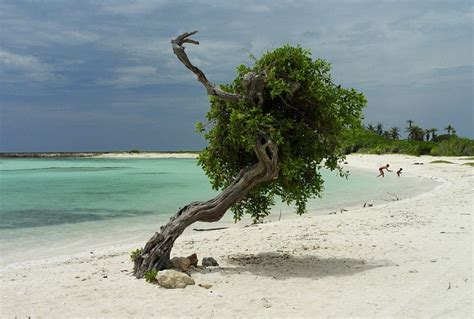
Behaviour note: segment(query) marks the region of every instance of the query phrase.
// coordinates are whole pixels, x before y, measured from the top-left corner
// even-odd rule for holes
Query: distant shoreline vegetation
[[[408,135],[407,139],[400,139],[400,129],[397,127],[393,127],[389,130],[384,130],[383,126],[380,122],[375,125],[369,124],[365,127],[346,131],[344,137],[343,150],[345,154],[355,153],[378,154],[389,154],[391,153],[413,155],[418,156],[422,155],[443,156],[474,156],[474,140],[467,138],[458,137],[454,128],[449,124],[445,129],[447,134],[436,135],[438,128],[423,129],[413,123],[415,122],[409,119],[406,131]]]
[[[78,157],[83,157],[87,158],[110,154],[129,154],[133,155],[160,154],[183,154],[187,153],[192,154],[199,154],[201,151],[143,151],[134,149],[129,151],[121,151],[99,152],[0,152],[0,158],[55,158]]]

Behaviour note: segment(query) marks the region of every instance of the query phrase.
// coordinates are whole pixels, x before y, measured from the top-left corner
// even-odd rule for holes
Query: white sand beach
[[[94,155],[93,157],[98,158],[196,158],[198,155],[198,153],[181,152],[177,153],[169,152],[141,152],[137,153],[129,152],[115,152],[113,153],[106,153],[98,155]]]
[[[172,254],[176,256],[186,256],[196,252],[199,258],[213,256],[219,263],[220,267],[208,268],[205,273],[192,272],[196,285],[180,289],[167,289],[135,279],[131,274],[132,266],[129,255],[132,249],[143,245],[151,234],[142,234],[143,241],[97,250],[86,250],[83,254],[64,258],[9,265],[1,268],[1,318],[39,318],[81,317],[122,318],[165,317],[241,318],[254,317],[321,318],[329,317],[462,318],[472,317],[472,229],[474,168],[462,164],[470,161],[465,158],[414,157],[399,155],[351,155],[347,157],[348,167],[373,169],[375,176],[379,166],[390,163],[391,167],[404,167],[404,173],[436,179],[440,184],[433,190],[411,198],[378,203],[373,207],[353,209],[337,214],[320,216],[312,214],[247,227],[242,223],[228,229],[203,232],[190,231],[178,239]],[[433,160],[448,160],[454,164],[432,164]],[[211,289],[201,288],[196,284],[211,284]],[[384,178],[397,178],[393,172]],[[218,227],[218,223],[204,226]]]

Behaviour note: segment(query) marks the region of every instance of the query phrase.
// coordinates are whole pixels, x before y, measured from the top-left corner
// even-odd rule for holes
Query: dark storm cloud
[[[135,1],[0,1],[0,150],[112,150],[137,148],[148,149],[200,149],[205,143],[194,132],[194,123],[203,118],[208,106],[204,90],[172,54],[169,42],[171,37],[181,32],[198,29],[201,46],[188,46],[188,52],[194,63],[203,68],[210,79],[216,82],[232,81],[236,65],[249,62],[248,54],[260,55],[267,50],[286,43],[299,44],[311,49],[314,56],[325,58],[333,64],[333,73],[336,81],[363,91],[369,100],[365,121],[382,121],[388,126],[403,126],[408,118],[426,127],[443,127],[451,123],[460,135],[472,137],[472,89],[473,85],[472,38],[473,4],[469,1],[241,1]]]

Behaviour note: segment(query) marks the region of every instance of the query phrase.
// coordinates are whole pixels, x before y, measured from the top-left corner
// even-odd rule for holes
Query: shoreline
[[[85,223],[45,226],[36,227],[31,229],[30,240],[24,239],[19,244],[2,247],[6,252],[0,262],[0,267],[17,268],[26,265],[32,265],[47,264],[66,261],[72,258],[88,256],[91,252],[100,254],[100,251],[117,251],[123,246],[135,248],[147,241],[146,235],[150,236],[174,214],[173,211],[170,215],[144,216],[128,219],[120,219],[103,222],[90,221]],[[415,174],[406,173],[404,179],[408,178],[421,189],[412,194],[396,186],[390,190],[394,193],[379,193],[370,198],[353,199],[341,202],[342,198],[326,200],[317,199],[308,201],[308,212],[303,216],[312,216],[346,214],[358,209],[366,203],[372,202],[374,207],[385,204],[387,202],[409,199],[433,190],[440,183],[424,177],[421,181],[414,180]],[[252,220],[246,215],[237,223],[233,222],[232,213],[228,212],[217,224],[198,223],[188,228],[182,236],[192,236],[194,228],[222,227],[236,228],[253,225]],[[59,231],[69,233],[74,238],[78,237],[77,241],[72,241],[67,238],[47,238],[51,244],[43,248],[30,248],[19,255],[10,254],[10,251],[16,252],[16,248],[24,246],[28,247],[32,237],[42,238],[42,233],[55,233]],[[264,224],[289,219],[296,219],[301,217],[294,213],[294,207],[278,202],[272,209],[271,213],[260,223]],[[352,173],[357,172],[366,174],[375,170],[358,166],[354,166],[346,164],[345,168]],[[81,232],[78,227],[91,229],[91,231]],[[22,257],[29,254],[35,254],[26,259]],[[323,199],[331,195],[323,194]],[[64,251],[63,247],[68,247],[68,251]],[[106,228],[105,232],[98,229]],[[114,249],[108,249],[111,247],[119,247]],[[351,189],[350,185],[345,187]]]
[[[410,198],[333,215],[307,215],[246,227],[237,227],[211,232],[195,232],[179,238],[173,251],[173,255],[184,256],[196,252],[200,259],[205,256],[214,256],[222,266],[204,274],[193,273],[196,283],[212,283],[214,294],[198,286],[189,286],[183,290],[166,290],[133,278],[130,274],[131,264],[128,259],[129,248],[124,245],[102,250],[94,250],[94,255],[70,256],[68,260],[36,265],[24,263],[21,267],[1,267],[2,291],[2,309],[7,317],[26,315],[58,317],[65,316],[149,316],[158,314],[156,307],[161,304],[160,316],[216,317],[248,316],[279,317],[310,316],[389,316],[393,317],[458,316],[470,316],[472,309],[472,245],[465,246],[472,241],[472,201],[473,168],[460,164],[468,160],[448,158],[453,164],[430,164],[436,157],[416,157],[396,155],[355,155],[348,156],[349,166],[373,169],[388,162],[394,167],[404,167],[404,172],[439,180],[441,184],[430,191]],[[412,165],[422,161],[425,165]],[[213,223],[208,227],[218,227]]]
[[[156,151],[136,151],[138,152],[130,151],[118,151],[114,152],[10,152],[0,153],[0,158],[23,158],[27,159],[38,158],[196,158],[200,152],[198,151],[162,151],[164,152]]]

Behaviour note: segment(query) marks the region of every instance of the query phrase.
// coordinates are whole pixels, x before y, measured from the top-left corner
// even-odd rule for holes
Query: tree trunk
[[[206,222],[215,222],[221,219],[230,207],[244,198],[252,188],[261,183],[277,178],[278,174],[278,166],[277,147],[267,137],[262,135],[257,138],[255,152],[259,161],[254,165],[243,169],[229,186],[222,191],[219,195],[212,199],[204,202],[193,202],[179,210],[176,215],[172,217],[166,225],[161,227],[160,232],[155,233],[145,246],[140,256],[135,260],[134,275],[138,278],[142,278],[147,271],[153,269],[160,270],[165,269],[170,267],[170,255],[174,242],[183,232],[187,227],[197,221]]]

